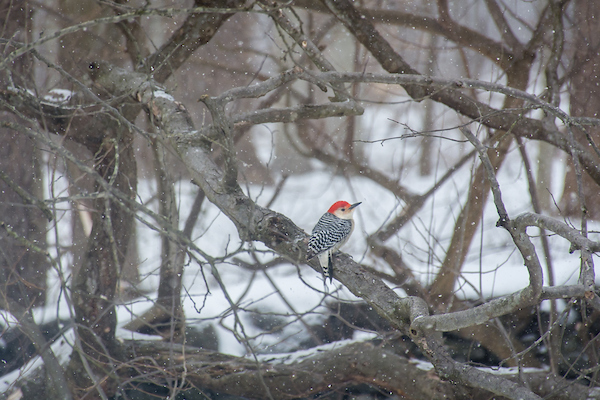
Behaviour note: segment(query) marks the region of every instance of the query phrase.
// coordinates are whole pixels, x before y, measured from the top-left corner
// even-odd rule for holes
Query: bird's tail
[[[325,283],[326,283],[328,277],[331,285],[333,277],[333,270],[332,253],[328,251],[328,256],[327,265],[323,270],[323,275]]]

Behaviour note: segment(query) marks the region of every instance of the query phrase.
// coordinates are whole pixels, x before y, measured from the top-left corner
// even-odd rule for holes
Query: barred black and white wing
[[[352,220],[338,218],[334,215],[330,213],[325,213],[320,219],[314,228],[308,243],[307,259],[309,260],[315,256],[328,250],[332,249],[332,252],[336,250],[347,241],[352,231],[353,225]]]

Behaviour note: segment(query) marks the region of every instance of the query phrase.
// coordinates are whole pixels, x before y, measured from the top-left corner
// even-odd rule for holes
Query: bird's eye
[[[346,211],[346,209],[344,208],[342,208],[341,211]]]

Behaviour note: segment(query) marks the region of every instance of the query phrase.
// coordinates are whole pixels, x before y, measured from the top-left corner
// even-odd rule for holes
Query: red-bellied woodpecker
[[[313,230],[308,243],[307,260],[317,256],[322,269],[324,280],[329,278],[332,283],[332,254],[338,250],[341,246],[347,242],[354,228],[354,222],[352,218],[354,210],[360,203],[351,204],[345,201],[336,201],[329,209],[319,220]]]

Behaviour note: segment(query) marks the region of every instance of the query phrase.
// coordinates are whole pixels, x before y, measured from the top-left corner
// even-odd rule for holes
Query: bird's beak
[[[350,210],[354,209],[356,207],[362,203],[360,202],[356,203],[355,203],[350,206],[349,209]]]

